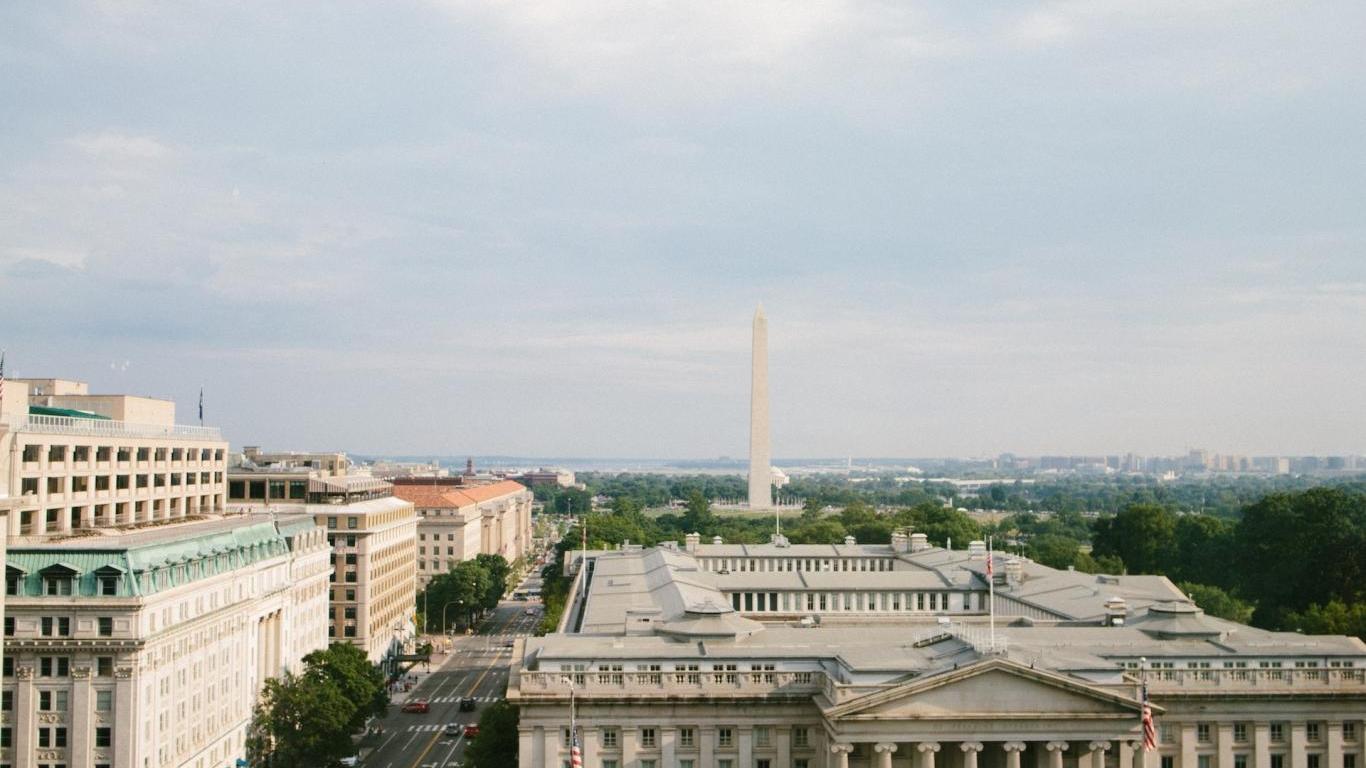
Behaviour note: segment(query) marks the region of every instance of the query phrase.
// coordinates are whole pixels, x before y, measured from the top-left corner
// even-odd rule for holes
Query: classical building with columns
[[[511,563],[526,555],[532,544],[531,517],[533,494],[526,486],[508,479],[484,483],[472,482],[465,478],[395,478],[393,495],[413,504],[417,515],[417,576],[419,585],[424,587],[434,576],[447,572],[461,561],[472,559],[480,554],[499,554]]]
[[[303,655],[326,646],[328,547],[323,531],[309,520],[280,522],[237,516],[164,525],[57,542],[12,542],[8,554],[3,675],[0,679],[0,765],[27,768],[50,766],[217,768],[245,756],[244,740],[257,695],[265,679],[299,667]]]
[[[575,573],[574,598],[556,633],[517,642],[507,698],[520,706],[519,759],[523,768],[568,766],[572,704],[587,767],[602,768],[1362,768],[1366,686],[1366,645],[1355,638],[1268,632],[1205,615],[1164,577],[1095,575],[1050,569],[1023,559],[995,554],[989,586],[986,548],[976,541],[963,551],[929,546],[922,535],[898,533],[889,546],[702,543],[693,535],[683,544],[574,554],[567,566]],[[1141,749],[1142,686],[1146,682],[1157,724],[1156,750]]]

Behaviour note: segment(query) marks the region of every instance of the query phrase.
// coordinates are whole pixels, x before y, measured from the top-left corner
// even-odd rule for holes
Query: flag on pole
[[[204,416],[204,394],[203,387],[201,386],[198,405],[198,416],[201,427],[203,426]]]
[[[0,351],[0,398],[3,398],[4,382],[4,361],[5,355],[4,351]]]
[[[582,768],[583,764],[577,729],[571,727],[571,747],[570,754],[571,768]]]
[[[1143,751],[1154,751],[1157,747],[1157,737],[1156,728],[1151,709],[1146,682],[1141,686],[1141,718]]]

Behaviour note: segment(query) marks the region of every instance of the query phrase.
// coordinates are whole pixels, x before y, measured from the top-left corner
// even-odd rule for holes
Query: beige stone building
[[[445,572],[458,563],[480,554],[502,554],[510,563],[526,554],[531,544],[531,510],[533,495],[525,486],[509,480],[473,485],[460,484],[456,479],[435,478],[414,478],[410,481],[396,481],[393,494],[412,503],[418,516],[417,569],[419,585],[425,585],[433,576]]]
[[[398,653],[414,634],[416,517],[411,503],[393,495],[391,483],[367,475],[349,474],[349,461],[341,453],[267,453],[248,447],[241,458],[228,469],[228,507],[233,510],[284,518],[305,516],[324,528],[334,553],[330,587],[331,619],[328,626],[331,639],[349,642],[363,649],[371,660],[379,663]]]
[[[0,675],[0,765],[21,768],[56,766],[211,768],[243,758],[246,729],[263,679],[298,666],[303,655],[326,646],[328,549],[324,531],[308,520],[285,523],[224,514],[226,445],[216,429],[175,424],[173,402],[122,395],[91,395],[79,381],[29,379],[6,381],[0,408],[0,506],[12,509],[6,573],[3,671]]]
[[[572,697],[586,766],[603,768],[1362,768],[1366,686],[1366,645],[1354,638],[1269,632],[1206,616],[1163,577],[1092,576],[996,555],[989,586],[986,549],[978,542],[963,552],[930,547],[921,536],[898,535],[891,546],[704,545],[694,536],[681,546],[588,553],[586,568],[574,554],[575,596],[556,634],[518,641],[507,696],[520,707],[520,765],[524,768],[559,768],[568,764]],[[1156,716],[1156,749],[1142,750],[1140,712],[1145,680]]]
[[[0,496],[16,499],[8,527],[11,536],[63,537],[87,530],[188,518],[222,511],[224,502],[227,445],[216,428],[176,424],[174,402],[128,395],[90,395],[86,383],[55,379],[7,379],[0,405]]]

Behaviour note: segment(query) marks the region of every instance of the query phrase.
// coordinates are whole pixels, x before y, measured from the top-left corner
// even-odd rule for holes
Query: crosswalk
[[[444,724],[438,723],[436,724],[428,724],[412,725],[408,727],[407,732],[414,733],[429,733],[442,731],[450,725],[463,730],[464,724],[458,723]]]
[[[443,704],[456,703],[464,697],[454,695],[437,697],[429,700],[430,704]],[[477,696],[472,698],[479,703],[491,703],[499,700],[500,697],[494,696]]]

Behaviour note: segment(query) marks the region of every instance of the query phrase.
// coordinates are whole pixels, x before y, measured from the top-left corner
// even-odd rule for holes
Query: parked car
[[[460,699],[459,706],[459,710],[463,712],[474,711],[476,708],[476,700],[472,697],[464,697]]]
[[[476,738],[479,734],[479,727],[477,724],[465,725],[463,732],[465,738],[470,739]]]
[[[429,712],[430,706],[429,701],[425,699],[420,699],[407,702],[402,706],[401,711],[407,713],[417,713],[424,714]]]
[[[354,756],[348,756],[341,759],[340,763],[343,768],[354,768],[359,765],[358,757]]]

